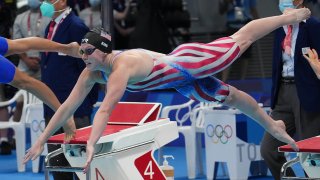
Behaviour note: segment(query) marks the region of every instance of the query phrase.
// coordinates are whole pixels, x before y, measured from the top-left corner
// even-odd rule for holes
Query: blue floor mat
[[[2,156],[0,156],[0,179],[3,180],[11,179],[18,180],[26,180],[24,179],[33,180],[43,180],[44,178],[44,174],[43,172],[37,173],[32,173],[31,164],[31,162],[28,162],[26,168],[26,172],[22,173],[18,173],[17,170],[15,151],[14,150],[12,155]],[[175,159],[173,160],[169,160],[170,165],[172,165],[175,169],[175,180],[187,180],[187,169],[185,155],[185,149],[182,147],[167,147],[163,148],[163,154],[173,155]],[[217,175],[217,179],[228,179],[228,178],[223,172],[219,166]],[[272,180],[273,178],[269,176],[265,176],[263,177],[251,177],[248,179],[265,180]],[[203,175],[201,175],[196,179],[199,180],[205,180],[207,176]],[[205,163],[204,165],[204,172],[205,170]],[[155,158],[157,157],[155,154]],[[204,150],[203,153],[204,155]],[[204,163],[204,158],[203,161]]]

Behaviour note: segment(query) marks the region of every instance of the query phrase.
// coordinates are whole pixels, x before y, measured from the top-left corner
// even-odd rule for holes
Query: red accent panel
[[[320,153],[320,137],[316,136],[318,137],[314,137],[310,138],[300,141],[297,142],[298,148],[299,146],[299,151],[297,152],[305,152],[316,153]],[[295,152],[289,145],[286,145],[279,147],[279,151],[284,152]]]
[[[160,106],[161,108],[160,104],[152,113],[145,121],[144,123],[150,122],[158,119],[159,114],[160,110]]]
[[[140,123],[149,122],[157,120],[160,109],[160,104],[145,103],[118,103],[112,113],[109,121],[107,126],[102,135],[104,136],[116,133],[121,130],[136,126]],[[89,127],[77,130],[75,139],[71,140],[69,144],[86,144],[91,132],[91,126]],[[59,144],[63,144],[64,134],[65,133],[53,136],[48,140],[48,143]],[[152,113],[148,114],[151,110],[152,110]],[[153,107],[157,106],[157,108]]]
[[[97,168],[95,168],[96,178],[96,180],[105,180],[105,179]]]
[[[88,141],[91,131],[92,127],[88,127],[86,128],[80,129],[76,131],[76,137],[72,140],[71,140],[69,144],[87,144],[87,139]],[[108,125],[106,129],[104,131],[102,136],[113,134],[118,132],[124,129],[130,128],[134,126],[135,125]],[[62,134],[60,134],[50,137],[47,143],[58,144],[63,144],[64,140],[64,133]]]
[[[164,180],[166,179],[164,175],[160,169],[157,163],[153,159],[151,151],[150,151],[136,159],[134,163],[136,167],[140,173],[144,180]]]
[[[139,124],[146,115],[155,105],[156,104],[140,104],[134,103],[136,104],[126,103],[118,103],[112,113],[109,120],[108,124]]]

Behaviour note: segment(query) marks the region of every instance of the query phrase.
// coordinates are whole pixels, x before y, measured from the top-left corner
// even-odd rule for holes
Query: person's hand
[[[33,144],[31,148],[28,151],[27,149],[27,153],[24,158],[23,163],[24,164],[25,164],[30,160],[34,160],[39,156],[40,156],[44,149],[44,143],[41,143],[38,139],[35,144]]]
[[[95,149],[94,150],[94,145],[87,144],[86,150],[87,160],[83,170],[83,173],[87,173],[88,169],[89,171],[90,164],[93,158]]]
[[[23,59],[23,60],[30,70],[34,71],[38,71],[40,67],[40,58],[36,57],[27,57]]]
[[[287,134],[285,125],[283,121],[281,120],[277,120],[279,121],[274,121],[274,124],[272,126],[270,131],[268,132],[272,135],[278,140],[290,145],[295,151],[298,151],[299,149],[295,141]]]
[[[81,58],[81,56],[79,52],[80,48],[80,45],[76,42],[72,42],[72,43],[67,44],[67,48],[65,54],[66,54],[73,57],[80,58]]]
[[[305,54],[303,55],[308,61],[313,70],[316,74],[319,80],[320,78],[320,64],[318,55],[315,49],[309,50],[311,49],[308,49],[308,53],[307,55]]]
[[[67,122],[63,127],[65,134],[64,139],[64,143],[69,143],[71,139],[72,140],[75,136],[76,132],[76,128],[75,123],[73,118],[70,118]]]

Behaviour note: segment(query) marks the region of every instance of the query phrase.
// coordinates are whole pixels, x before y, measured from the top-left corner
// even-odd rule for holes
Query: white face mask
[[[296,5],[296,7],[293,3],[293,0],[279,0],[279,10],[283,13],[285,9],[290,8],[295,9],[301,5],[301,4]]]
[[[92,7],[96,7],[100,5],[101,3],[101,1],[99,0],[89,0],[89,2],[91,6]]]

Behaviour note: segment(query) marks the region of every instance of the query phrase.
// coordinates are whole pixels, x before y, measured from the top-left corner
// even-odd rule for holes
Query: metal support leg
[[[297,177],[290,177],[286,176],[286,172],[287,168],[288,168],[299,162],[300,160],[299,156],[298,156],[293,159],[287,162],[282,166],[281,171],[281,179],[284,180],[290,180],[288,179],[293,180],[319,180],[319,178],[313,178]]]

